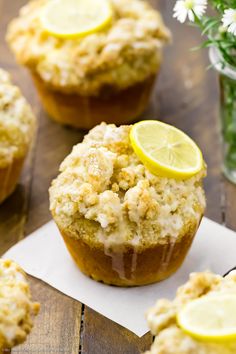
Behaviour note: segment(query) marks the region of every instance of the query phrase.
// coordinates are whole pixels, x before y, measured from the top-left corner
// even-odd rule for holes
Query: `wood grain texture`
[[[41,108],[37,95],[27,71],[17,66],[4,41],[5,29],[10,19],[17,14],[18,10],[26,1],[3,1],[2,8],[3,19],[0,29],[0,66],[10,71],[14,80],[20,87],[31,104],[38,119],[38,132],[30,155],[25,165],[21,180],[16,191],[0,208],[0,248],[1,254],[15,243],[50,219],[48,204],[48,188],[52,179],[57,173],[60,162],[70,151],[73,145],[81,139],[81,133],[63,128],[50,121]],[[81,304],[62,294],[50,287],[35,279],[31,279],[31,286],[34,298],[41,303],[41,311],[35,323],[35,328],[26,344],[19,346],[11,352],[20,354],[29,353],[77,354],[79,350],[81,311]]]
[[[78,354],[79,350],[79,338],[81,318],[81,306],[76,302],[47,285],[35,279],[31,279],[30,284],[32,289],[33,297],[39,301],[41,305],[41,309],[39,315],[35,321],[34,328],[26,343],[15,348],[11,353],[18,354],[30,353],[35,354]]]
[[[203,151],[208,167],[208,177],[205,184],[208,203],[207,216],[219,222],[224,222],[236,230],[235,207],[234,200],[236,196],[235,186],[225,181],[220,172],[221,159],[218,120],[218,86],[216,72],[204,69],[209,65],[207,51],[190,52],[190,48],[200,43],[200,36],[198,31],[180,24],[172,18],[172,11],[174,0],[149,0],[153,5],[161,9],[166,22],[173,32],[173,43],[165,49],[164,63],[149,107],[141,118],[148,119],[159,119],[175,125],[189,134],[198,142]],[[51,181],[57,174],[59,164],[68,153],[73,145],[82,140],[83,132],[64,128],[49,120],[42,108],[28,72],[16,64],[4,41],[6,25],[17,13],[26,0],[0,0],[0,65],[11,72],[15,82],[19,85],[32,106],[38,118],[39,129],[34,146],[25,166],[23,175],[16,191],[0,208],[0,250],[1,254],[20,239],[42,225],[50,219],[50,214],[48,210],[48,188]],[[83,313],[81,304],[65,296],[41,282],[31,278],[32,290],[35,298],[42,303],[41,312],[35,323],[35,327],[27,342],[12,351],[18,354],[30,353],[101,354],[137,354],[143,352],[150,347],[152,339],[150,334],[140,338],[118,325],[98,314],[89,308],[83,306]]]
[[[126,353],[133,354],[137,354],[142,353],[149,348],[152,341],[152,337],[150,333],[148,333],[141,338],[139,338],[124,328],[107,319],[104,319],[104,317],[87,307],[85,309],[84,317],[83,332],[81,338],[81,353],[86,354],[98,353],[105,354],[122,354]]]

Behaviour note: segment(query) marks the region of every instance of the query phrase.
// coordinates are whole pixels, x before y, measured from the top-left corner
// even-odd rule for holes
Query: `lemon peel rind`
[[[140,121],[142,122],[135,123],[131,129],[130,136],[130,140],[132,147],[134,151],[141,161],[147,168],[153,174],[158,176],[183,180],[188,179],[200,172],[203,167],[203,158],[202,153],[200,149],[194,141],[187,135],[176,127],[169,125],[163,122],[152,120]],[[198,159],[198,167],[194,169],[183,170],[176,168],[172,169],[166,165],[156,162],[145,150],[145,154],[139,143],[135,136],[134,132],[138,125],[149,124],[154,124],[156,123],[164,125],[162,126],[170,127],[177,132],[185,137],[190,142],[192,146],[195,146],[195,149],[198,153],[199,158]]]
[[[105,28],[109,26],[112,21],[113,15],[112,7],[110,3],[108,1],[104,1],[106,2],[107,10],[107,14],[106,19],[99,24],[90,28],[90,29],[83,31],[71,33],[61,32],[57,32],[53,26],[51,28],[48,22],[45,18],[47,7],[47,6],[41,11],[40,18],[41,25],[48,34],[54,37],[64,39],[77,39],[85,37],[88,35],[104,30]],[[51,2],[50,7],[53,2],[55,3],[59,0],[51,0]]]
[[[178,325],[185,333],[198,340],[199,340],[207,342],[212,341],[222,343],[228,342],[234,340],[236,340],[236,327],[232,327],[232,331],[227,330],[223,331],[223,330],[216,332],[212,331],[210,335],[209,331],[208,334],[204,333],[200,331],[198,331],[198,333],[194,332],[193,327],[192,330],[188,329],[184,324],[187,322],[182,320],[183,316],[182,315],[188,306],[191,306],[191,303],[190,303],[186,305],[185,306],[182,311],[179,312],[176,316],[176,320]],[[220,298],[225,298],[226,301],[230,296],[231,299],[232,295],[226,295],[222,296],[221,294]],[[200,299],[195,299],[194,302],[197,301],[202,300],[202,298],[198,298]],[[235,294],[233,296],[236,298]]]

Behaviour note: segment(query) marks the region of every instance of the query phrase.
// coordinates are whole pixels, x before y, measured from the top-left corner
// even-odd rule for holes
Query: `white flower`
[[[236,35],[236,9],[228,9],[224,11],[223,18],[222,17],[223,27],[228,29],[227,30],[227,31]]]
[[[204,13],[205,13],[207,5],[207,0],[178,0],[175,5],[174,9],[174,13],[173,17],[174,17],[182,23],[186,22],[187,16],[190,21],[194,22],[194,14],[199,18],[201,18]]]

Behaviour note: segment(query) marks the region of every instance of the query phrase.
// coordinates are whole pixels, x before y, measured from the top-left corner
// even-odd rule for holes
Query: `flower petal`
[[[222,20],[223,27],[226,27],[228,32],[233,34],[236,35],[236,9],[229,9],[225,10],[223,15]]]
[[[174,17],[182,23],[186,21],[187,16],[188,18],[193,23],[195,18],[194,13],[199,17],[197,18],[201,18],[205,12],[207,7],[207,0],[195,0],[189,1],[191,0],[178,0],[175,5],[173,10],[174,10],[173,18]]]

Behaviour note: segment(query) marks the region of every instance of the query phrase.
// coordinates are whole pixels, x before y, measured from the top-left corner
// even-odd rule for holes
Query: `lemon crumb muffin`
[[[129,136],[131,126],[122,126],[108,125],[103,123],[90,131],[81,143],[75,146],[71,154],[65,159],[60,168],[61,174],[54,180],[50,189],[50,209],[70,252],[82,271],[93,278],[110,284],[130,286],[151,283],[166,278],[180,266],[191,244],[202,217],[205,207],[205,198],[202,186],[202,179],[206,173],[204,168],[195,176],[185,181],[165,178],[153,175],[138,159],[131,146]]]
[[[17,264],[9,260],[0,259],[0,352],[8,352],[13,347],[25,341],[33,326],[33,317],[39,312],[39,304],[32,302],[29,286],[27,282],[25,274]]]
[[[11,83],[9,74],[3,70],[0,69],[0,203],[4,201],[14,190],[18,181],[24,161],[34,134],[36,121],[33,112],[18,88]]]
[[[183,306],[198,298],[212,296],[222,294],[236,294],[236,272],[234,271],[224,278],[209,272],[197,273],[191,274],[188,282],[178,289],[175,300],[171,301],[165,299],[159,300],[153,308],[148,312],[147,317],[148,323],[152,333],[156,337],[150,351],[145,354],[236,354],[236,340],[222,343],[211,341],[201,341],[187,334],[181,329],[177,323],[177,312],[183,308]]]
[[[42,10],[49,0],[36,0],[30,2],[20,10],[19,17],[12,21],[8,27],[7,40],[19,63],[28,67],[31,71],[46,111],[56,120],[62,123],[82,128],[90,128],[104,120],[108,122],[120,124],[134,119],[144,110],[148,102],[153,84],[161,63],[161,49],[164,43],[169,40],[170,34],[164,24],[160,14],[144,1],[136,0],[110,0],[113,13],[113,17],[111,25],[102,30],[80,38],[69,39],[56,37],[50,34],[43,28],[40,16]]]

